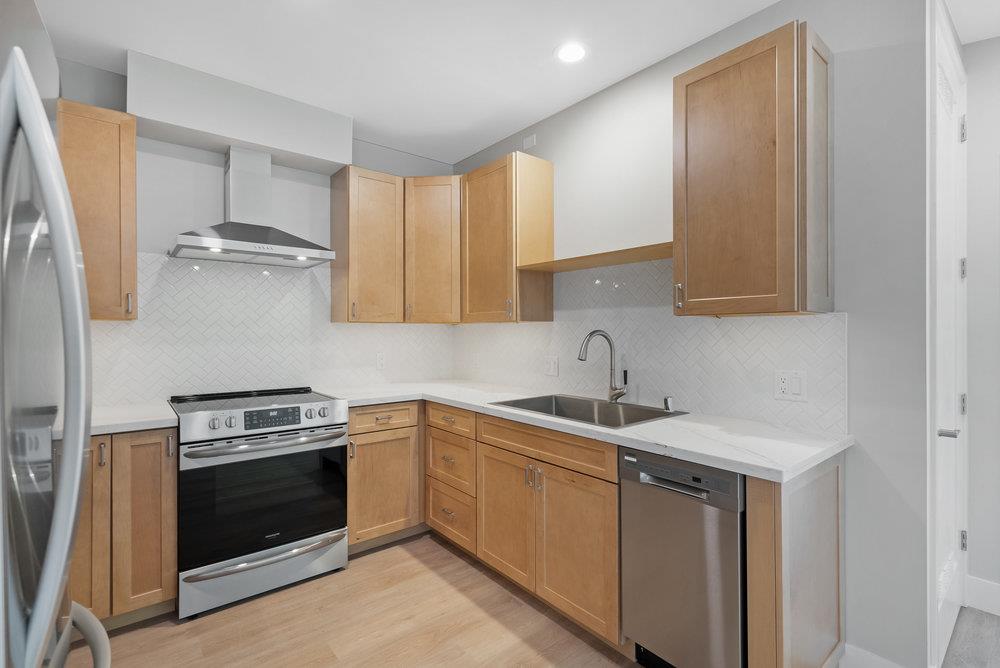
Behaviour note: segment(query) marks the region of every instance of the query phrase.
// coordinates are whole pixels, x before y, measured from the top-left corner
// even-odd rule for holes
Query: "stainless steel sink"
[[[564,395],[547,395],[497,402],[495,404],[544,414],[591,424],[615,428],[619,428],[648,421],[672,417],[685,414],[681,411],[669,411],[659,408],[627,403],[614,403],[604,400]]]

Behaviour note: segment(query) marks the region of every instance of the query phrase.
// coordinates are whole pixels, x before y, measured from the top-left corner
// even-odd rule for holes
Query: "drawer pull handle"
[[[454,464],[455,460],[453,456],[447,455],[442,455],[441,458],[445,463],[450,464]]]
[[[99,445],[99,455],[98,466],[105,467],[107,463],[106,458],[106,443],[102,442]]]
[[[440,511],[449,517],[449,519],[453,519],[454,517],[454,511],[446,507],[442,507]]]
[[[445,414],[447,415],[443,415],[441,419],[446,422],[450,424],[454,424],[455,420],[455,417]]]
[[[349,440],[348,449],[349,458],[355,458],[356,454],[356,444],[353,440]]]
[[[533,479],[534,467],[530,464],[525,467],[525,483],[529,488],[533,488]]]
[[[375,418],[376,423],[384,421],[391,421],[393,416],[391,414],[388,414],[384,415],[376,415]]]

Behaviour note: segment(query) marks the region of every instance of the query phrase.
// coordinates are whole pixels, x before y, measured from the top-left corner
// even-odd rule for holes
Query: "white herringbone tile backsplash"
[[[625,400],[658,405],[666,393],[675,396],[680,409],[764,420],[777,425],[812,431],[846,431],[846,315],[838,314],[809,316],[724,318],[674,317],[671,307],[671,262],[660,261],[556,274],[554,323],[441,325],[329,323],[329,269],[325,266],[307,270],[204,261],[180,260],[153,253],[139,253],[139,319],[133,322],[92,322],[94,405],[141,403],[166,399],[173,394],[326,383],[335,379],[347,385],[399,381],[459,378],[601,397],[607,389],[608,354],[604,340],[593,341],[588,362],[576,361],[579,344],[590,329],[603,328],[612,334],[629,370],[630,391]],[[807,372],[808,402],[780,402],[773,399],[773,374],[777,368]],[[548,354],[559,357],[559,377],[544,376],[543,361]],[[375,370],[375,353],[385,354],[385,370]]]
[[[220,262],[173,259],[156,253],[139,253],[138,320],[130,322],[92,322],[93,376],[93,402],[96,406],[161,401],[173,394],[318,384],[336,379],[348,384],[373,384],[381,382],[434,379],[452,376],[454,326],[442,325],[366,324],[330,324],[329,266],[299,269]],[[375,370],[375,352],[385,353],[385,370]]]
[[[776,425],[802,430],[844,432],[847,428],[846,387],[846,314],[830,314],[801,316],[721,318],[673,316],[671,305],[671,261],[663,260],[557,274],[555,280],[555,318],[553,323],[471,324],[457,328],[454,372],[457,377],[514,384],[546,392],[560,392],[605,397],[608,385],[608,348],[602,339],[593,340],[587,362],[577,361],[578,348],[588,331],[599,328],[609,331],[629,372],[630,391],[625,401],[661,406],[664,395],[674,395],[678,409],[763,420]],[[808,402],[777,401],[773,397],[774,370],[798,370],[806,372]],[[559,356],[559,376],[544,376],[544,356]]]

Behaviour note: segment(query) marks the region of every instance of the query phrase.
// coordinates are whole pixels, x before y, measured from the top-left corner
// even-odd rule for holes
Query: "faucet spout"
[[[609,346],[610,354],[609,402],[617,403],[620,398],[626,394],[627,390],[627,383],[619,387],[616,383],[616,375],[615,366],[616,356],[614,343],[610,335],[604,330],[597,329],[588,333],[582,342],[578,356],[578,360],[583,361],[587,360],[588,351],[591,340],[596,337],[600,337],[606,340]]]

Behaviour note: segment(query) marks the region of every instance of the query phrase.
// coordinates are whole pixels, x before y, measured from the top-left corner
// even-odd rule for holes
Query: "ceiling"
[[[960,40],[964,44],[1000,36],[1000,0],[948,0],[948,6]]]
[[[507,0],[487,3],[462,0],[159,0],[36,0],[60,57],[124,74],[126,49],[131,49],[354,117],[355,137],[451,164],[767,6],[775,0],[632,0],[615,4],[606,0]],[[573,38],[589,48],[586,59],[570,66],[553,57],[558,45]]]

